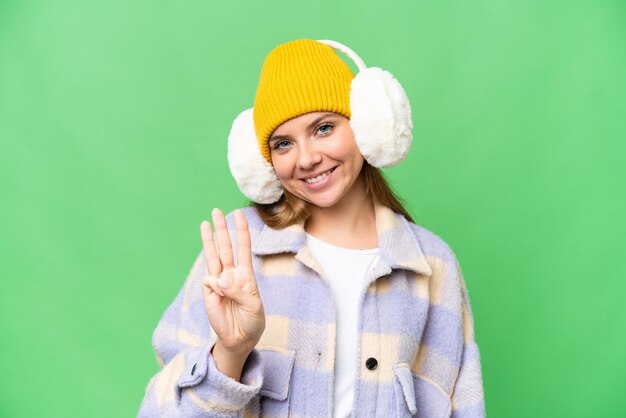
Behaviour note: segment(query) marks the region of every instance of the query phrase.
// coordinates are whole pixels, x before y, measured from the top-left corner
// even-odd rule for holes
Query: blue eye
[[[289,146],[290,145],[290,141],[285,140],[282,140],[278,141],[274,144],[273,149],[277,150],[285,148]]]
[[[317,131],[319,131],[322,136],[327,135],[331,132],[334,125],[335,124],[329,123],[324,123],[318,127]],[[326,129],[322,131],[322,128],[328,128]]]

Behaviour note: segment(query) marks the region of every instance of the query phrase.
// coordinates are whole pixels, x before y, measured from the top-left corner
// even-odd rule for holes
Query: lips
[[[336,167],[334,167],[320,174],[313,177],[303,178],[302,180],[306,182],[308,184],[314,184],[318,183],[322,181],[327,177],[334,171]]]

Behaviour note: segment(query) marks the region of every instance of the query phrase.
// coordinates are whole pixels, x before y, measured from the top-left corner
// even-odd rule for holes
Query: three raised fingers
[[[212,213],[213,222],[215,226],[215,240],[211,230],[211,224],[207,221],[201,222],[201,232],[206,263],[209,277],[205,278],[205,284],[222,296],[222,292],[217,282],[217,278],[222,276],[226,272],[234,268],[233,251],[230,236],[223,213],[218,209],[214,209]],[[240,210],[235,210],[234,216],[237,240],[237,258],[238,270],[236,274],[224,278],[225,282],[234,279],[238,286],[247,291],[252,286],[256,287],[252,264],[251,242],[248,224],[244,215]]]

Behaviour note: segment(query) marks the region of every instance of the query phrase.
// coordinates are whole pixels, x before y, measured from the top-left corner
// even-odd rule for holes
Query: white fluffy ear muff
[[[228,139],[228,162],[232,174],[241,191],[252,201],[263,204],[269,204],[278,201],[283,193],[282,186],[271,164],[261,154],[255,131],[253,116],[253,108],[248,108],[238,115],[233,122]]]
[[[367,68],[361,58],[348,47],[340,43],[329,40],[317,40],[339,50],[352,59],[358,67],[359,71],[351,82],[350,99],[350,106],[351,112],[350,125],[354,133],[356,142],[362,155],[373,167],[386,167],[394,165],[403,160],[409,152],[412,141],[412,128],[411,107],[407,96],[401,85],[389,72],[376,67]]]

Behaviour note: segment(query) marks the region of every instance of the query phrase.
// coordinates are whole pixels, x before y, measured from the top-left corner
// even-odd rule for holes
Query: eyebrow
[[[309,130],[312,128],[322,120],[330,116],[334,116],[336,114],[332,112],[327,112],[314,120],[307,126],[307,130]],[[292,138],[288,135],[278,135],[274,136],[271,136],[268,141],[268,144],[277,140],[290,139]]]

